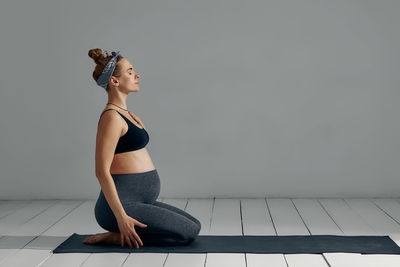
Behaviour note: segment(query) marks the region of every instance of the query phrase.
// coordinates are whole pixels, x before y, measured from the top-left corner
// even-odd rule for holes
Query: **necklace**
[[[129,112],[129,113],[131,112],[127,110],[129,109],[125,109],[113,103],[108,102],[107,104],[111,104],[116,106],[124,110]],[[139,129],[145,129],[143,128],[145,127],[141,128]],[[136,121],[135,117],[134,120]]]
[[[128,111],[128,109],[125,109],[115,104],[109,102],[109,103],[106,104],[111,104],[116,106],[126,111]]]

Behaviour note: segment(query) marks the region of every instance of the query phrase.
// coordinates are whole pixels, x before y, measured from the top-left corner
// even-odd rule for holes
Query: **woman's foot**
[[[105,233],[98,233],[94,235],[88,237],[83,240],[83,243],[88,244],[95,244],[120,245],[121,243],[120,235],[119,233],[111,232],[107,232]]]

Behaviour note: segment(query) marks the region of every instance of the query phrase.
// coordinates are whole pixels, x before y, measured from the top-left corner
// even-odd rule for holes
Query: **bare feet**
[[[94,235],[88,237],[83,240],[83,243],[88,244],[95,244],[120,245],[121,243],[120,235],[119,233],[111,232],[107,232],[105,233],[98,233]]]

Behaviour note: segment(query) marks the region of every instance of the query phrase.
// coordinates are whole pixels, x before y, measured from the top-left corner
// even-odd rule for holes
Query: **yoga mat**
[[[122,247],[119,245],[101,245],[85,244],[81,242],[90,235],[82,235],[74,233],[67,239],[53,250],[53,253],[109,253],[113,252],[128,253],[260,253],[264,254],[275,253],[294,254],[298,253],[319,254],[329,252],[362,253],[360,254],[400,254],[400,247],[388,236],[352,236],[330,235],[301,235],[279,236],[249,236],[238,235],[234,236],[220,235],[199,235],[196,240],[187,245],[153,246],[144,244],[144,246],[130,248],[129,246]]]

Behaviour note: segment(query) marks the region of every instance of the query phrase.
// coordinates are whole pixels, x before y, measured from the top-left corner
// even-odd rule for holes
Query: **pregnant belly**
[[[110,168],[110,174],[136,173],[149,171],[155,169],[155,167],[146,148],[141,149],[127,152],[114,155],[114,158]]]

